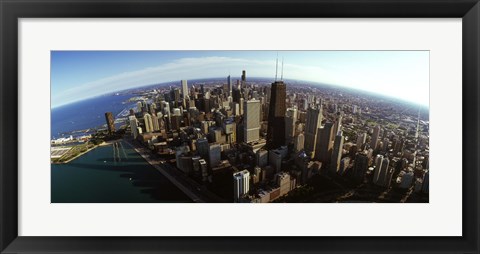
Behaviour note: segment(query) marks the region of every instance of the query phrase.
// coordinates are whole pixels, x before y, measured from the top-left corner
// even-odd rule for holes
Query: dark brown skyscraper
[[[283,81],[275,81],[271,86],[271,97],[269,107],[268,123],[267,136],[267,146],[270,148],[277,148],[280,146],[285,145],[285,130],[286,98],[286,86]]]
[[[111,112],[106,112],[105,115],[106,122],[107,124],[108,132],[111,136],[115,131],[114,118]]]

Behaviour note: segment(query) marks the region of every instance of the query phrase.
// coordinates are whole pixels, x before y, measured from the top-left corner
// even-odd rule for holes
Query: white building
[[[145,132],[150,133],[148,132],[153,132],[153,122],[152,117],[149,113],[145,113],[144,117],[145,127]]]
[[[138,124],[138,122],[135,116],[131,115],[133,116],[129,116],[130,127],[131,129],[132,136],[136,139],[139,133],[138,132],[138,128],[137,130]]]
[[[248,170],[244,170],[233,174],[234,186],[234,201],[237,202],[241,196],[247,194],[249,190],[250,174]]]
[[[188,85],[187,80],[181,80],[182,92],[183,98],[186,98],[188,95]]]

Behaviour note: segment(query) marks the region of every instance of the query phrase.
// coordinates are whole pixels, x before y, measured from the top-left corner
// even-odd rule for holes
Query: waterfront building
[[[260,137],[260,101],[254,99],[252,100],[246,101],[244,104],[245,109],[244,120],[244,142],[248,143],[249,142],[258,140]]]
[[[109,135],[113,135],[115,131],[114,118],[112,112],[106,112],[105,115],[105,117],[107,125],[108,133]]]
[[[133,138],[136,139],[139,133],[138,132],[138,128],[137,130],[138,124],[138,122],[135,116],[136,115],[131,115],[133,116],[129,116],[130,127]]]
[[[149,113],[145,113],[144,115],[145,131],[145,132],[150,133],[148,132],[153,132],[153,122],[152,117]]]
[[[233,174],[234,186],[234,202],[238,202],[240,198],[241,197],[249,192],[250,180],[250,174],[248,170],[244,170]]]
[[[275,81],[271,86],[271,97],[269,107],[268,121],[267,134],[267,145],[271,148],[277,148],[285,144],[285,130],[286,96],[286,84],[282,81]]]
[[[307,154],[311,154],[312,159],[314,155],[317,142],[317,133],[322,121],[322,109],[321,105],[319,106],[314,108],[310,107],[308,108],[307,112],[305,128],[305,146],[304,148]]]

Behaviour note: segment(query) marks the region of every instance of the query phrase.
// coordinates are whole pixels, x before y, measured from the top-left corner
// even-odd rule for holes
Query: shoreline
[[[76,159],[85,154],[98,147],[100,146],[98,145],[97,145],[93,147],[86,150],[87,151],[82,152],[71,158],[65,161],[59,162],[51,162],[51,164],[66,164]]]
[[[106,146],[111,145],[116,142],[122,141],[124,139],[115,139],[117,140],[112,140],[105,142],[102,143],[94,146],[90,148],[85,151],[80,153],[73,157],[65,161],[59,162],[51,162],[51,164],[66,164],[76,159],[93,150],[98,147],[102,147]]]

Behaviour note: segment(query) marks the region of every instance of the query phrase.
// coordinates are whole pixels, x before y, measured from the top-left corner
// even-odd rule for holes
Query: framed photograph
[[[479,253],[478,193],[479,41],[480,7],[477,0],[453,1],[268,1],[76,1],[0,1],[1,23],[0,206],[0,253],[186,252],[225,253],[295,252],[336,253]]]

